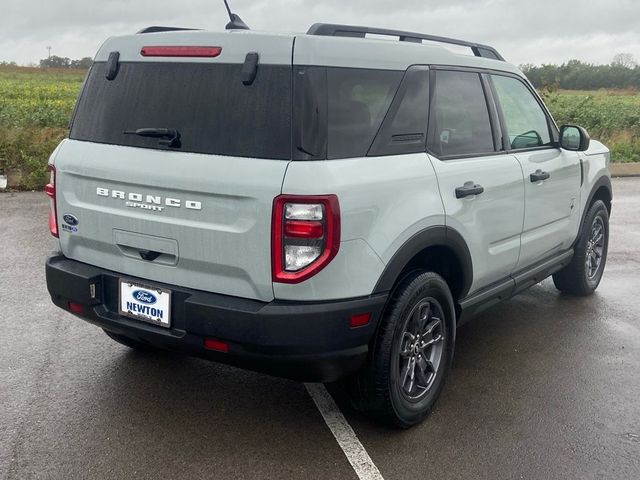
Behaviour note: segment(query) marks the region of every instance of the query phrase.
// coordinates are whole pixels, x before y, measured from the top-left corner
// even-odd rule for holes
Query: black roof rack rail
[[[422,40],[426,40],[436,42],[470,47],[475,56],[504,61],[504,58],[491,46],[451,38],[412,32],[361,26],[316,23],[309,28],[307,35],[334,36],[365,38],[366,34],[371,34],[393,36],[399,37],[400,41],[416,43],[422,43]]]
[[[155,26],[151,26],[143,29],[135,33],[137,34],[156,33],[161,32],[176,31],[180,31],[197,30],[199,29],[187,28],[177,27]]]

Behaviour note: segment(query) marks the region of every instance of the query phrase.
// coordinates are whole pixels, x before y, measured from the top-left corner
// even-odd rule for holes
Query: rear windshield
[[[127,146],[165,149],[170,148],[160,144],[158,139],[122,133],[143,128],[163,128],[176,129],[181,135],[181,146],[177,151],[275,159],[289,159],[291,155],[291,66],[259,65],[255,81],[250,85],[243,85],[241,78],[242,64],[163,63],[159,62],[121,63],[116,79],[106,80],[106,63],[100,62],[93,65],[78,103],[70,134],[71,139]]]

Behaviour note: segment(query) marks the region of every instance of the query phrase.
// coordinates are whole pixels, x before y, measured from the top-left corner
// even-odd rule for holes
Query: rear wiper
[[[167,140],[160,140],[159,144],[174,148],[181,148],[181,136],[178,130],[170,128],[140,128],[135,130],[127,130],[123,131],[123,134],[133,134],[144,137],[148,137],[165,139]]]

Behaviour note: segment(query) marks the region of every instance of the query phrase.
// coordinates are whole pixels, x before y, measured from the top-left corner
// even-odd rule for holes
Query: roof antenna
[[[229,5],[227,0],[223,0],[230,19],[230,22],[224,27],[228,30],[240,29],[241,30],[249,30],[249,28],[243,21],[239,16],[231,12]]]

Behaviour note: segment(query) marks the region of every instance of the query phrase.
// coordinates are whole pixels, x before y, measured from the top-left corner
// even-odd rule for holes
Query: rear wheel
[[[429,272],[415,272],[404,279],[396,290],[381,321],[378,334],[369,363],[350,380],[349,390],[354,407],[392,426],[407,428],[420,422],[431,410],[445,384],[452,360],[455,338],[455,316],[452,297],[446,281],[437,274]]]
[[[574,257],[567,267],[553,275],[554,284],[560,291],[571,294],[584,296],[593,293],[600,283],[605,267],[607,255],[609,230],[608,211],[604,203],[598,200],[590,207],[584,220],[581,233],[575,247]]]
[[[136,340],[130,338],[119,334],[114,333],[105,329],[105,334],[113,340],[119,343],[137,351],[144,352],[157,352],[162,350],[143,342]]]

